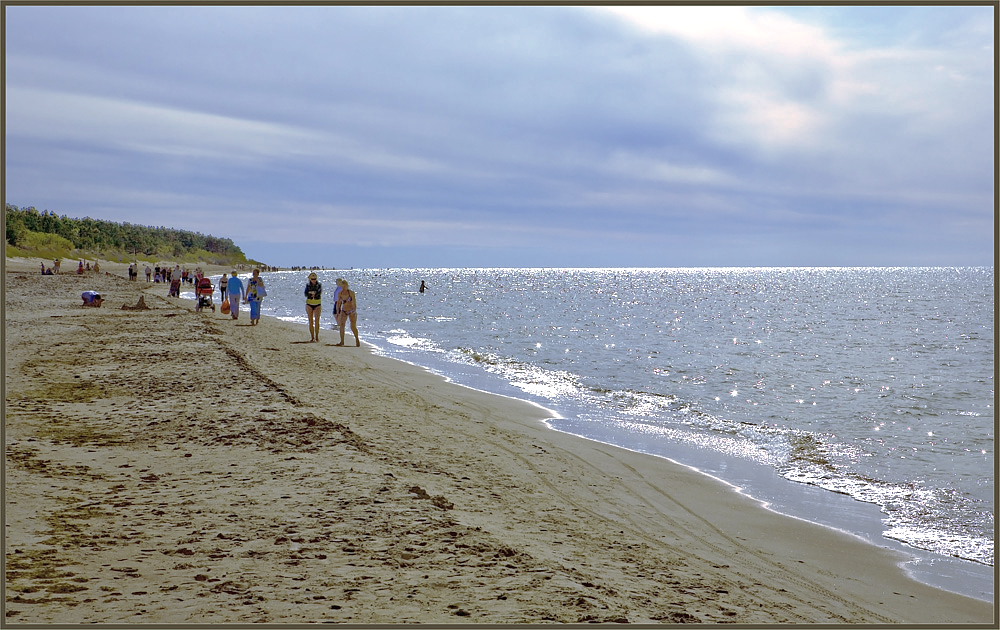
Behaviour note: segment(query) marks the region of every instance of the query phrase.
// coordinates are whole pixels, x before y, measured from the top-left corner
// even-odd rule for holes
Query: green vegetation
[[[90,258],[124,262],[136,259],[151,262],[167,260],[183,263],[201,262],[224,265],[257,262],[248,260],[242,250],[229,239],[188,231],[162,227],[152,227],[87,218],[79,219],[60,216],[50,211],[39,211],[33,207],[20,208],[6,203],[5,221],[6,235],[6,257],[16,256],[50,258]]]

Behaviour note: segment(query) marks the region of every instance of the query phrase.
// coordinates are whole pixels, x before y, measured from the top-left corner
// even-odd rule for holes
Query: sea
[[[360,335],[377,353],[419,365],[462,385],[530,401],[551,411],[550,429],[666,458],[721,480],[778,512],[833,528],[906,553],[905,569],[922,582],[989,601],[994,600],[995,547],[994,271],[992,267],[872,268],[349,269],[317,271],[326,294],[321,327],[332,328],[335,278],[345,277],[358,295]],[[307,327],[303,291],[308,271],[265,272],[268,294],[262,313]],[[324,329],[324,342],[337,342],[339,333]]]

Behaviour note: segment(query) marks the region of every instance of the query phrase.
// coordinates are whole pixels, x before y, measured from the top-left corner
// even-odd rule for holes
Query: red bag
[[[227,297],[222,303],[220,309],[222,314],[229,314],[231,310],[230,303]]]

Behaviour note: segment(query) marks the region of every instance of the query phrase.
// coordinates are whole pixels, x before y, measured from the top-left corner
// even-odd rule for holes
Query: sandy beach
[[[167,285],[127,281],[123,265],[102,264],[102,274],[40,276],[37,260],[8,260],[4,279],[6,624],[229,624],[333,622],[347,624],[731,623],[744,624],[995,624],[993,605],[916,583],[897,566],[902,556],[840,532],[776,514],[718,481],[668,461],[552,431],[543,425],[544,409],[455,385],[420,368],[354,347],[335,347],[335,331],[325,329],[320,343],[308,343],[308,328],[268,318],[251,328],[245,307],[238,322],[218,312],[195,312],[193,301],[166,298]],[[80,293],[91,288],[107,296],[102,309],[82,308]],[[143,296],[149,310],[121,310]]]

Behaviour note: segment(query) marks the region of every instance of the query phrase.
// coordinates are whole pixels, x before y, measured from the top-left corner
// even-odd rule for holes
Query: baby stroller
[[[197,302],[196,311],[200,313],[204,307],[211,307],[212,311],[215,312],[215,308],[212,297],[214,290],[211,280],[207,277],[203,277],[198,282],[196,290]]]

